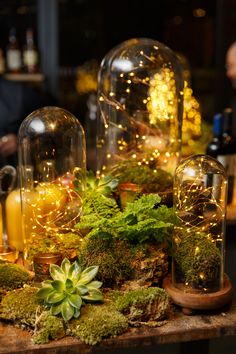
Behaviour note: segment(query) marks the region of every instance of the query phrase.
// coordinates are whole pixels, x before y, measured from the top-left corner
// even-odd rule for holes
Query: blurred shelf
[[[45,79],[45,78],[44,74],[40,73],[30,74],[24,73],[14,74],[6,73],[8,74],[4,74],[4,78],[11,81],[25,82],[40,83],[44,81]]]

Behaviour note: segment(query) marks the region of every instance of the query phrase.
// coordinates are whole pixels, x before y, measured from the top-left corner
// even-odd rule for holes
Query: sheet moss
[[[38,299],[36,295],[38,288],[26,286],[26,287],[8,292],[3,298],[0,305],[0,319],[12,321],[23,326],[27,326],[34,327],[36,318],[36,312],[39,313],[42,308]]]
[[[79,337],[79,339],[87,344],[94,345],[100,342],[104,338],[110,337],[114,337],[124,332],[128,329],[128,322],[125,316],[116,310],[115,306],[111,303],[107,302],[100,305],[87,305],[82,308],[81,315],[78,319],[71,320],[68,324],[69,329],[68,330],[69,334],[74,336]]]
[[[44,344],[50,341],[51,340],[59,339],[65,336],[66,332],[64,326],[64,322],[62,318],[53,315],[48,311],[43,311],[40,315],[36,320],[34,333],[33,340],[35,344]]]

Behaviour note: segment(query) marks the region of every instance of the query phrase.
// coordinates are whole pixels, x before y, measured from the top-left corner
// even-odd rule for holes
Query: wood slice
[[[216,292],[210,293],[200,294],[192,293],[188,293],[175,287],[172,282],[171,275],[168,275],[163,282],[163,286],[166,291],[172,299],[175,304],[180,306],[183,308],[183,312],[187,314],[191,314],[191,310],[186,312],[186,309],[193,310],[211,310],[220,308],[232,301],[232,297],[233,293],[232,285],[227,275],[224,276],[224,284],[222,289]]]

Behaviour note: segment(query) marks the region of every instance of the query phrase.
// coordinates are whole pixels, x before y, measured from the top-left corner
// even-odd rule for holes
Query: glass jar
[[[174,244],[174,250],[172,274],[172,282],[176,288],[189,293],[212,293],[221,290],[223,286],[224,266],[224,248],[227,195],[227,179],[226,172],[222,164],[215,159],[205,155],[196,155],[183,160],[176,169],[174,180],[174,206],[179,219],[179,226],[175,229],[173,238]]]
[[[172,177],[180,156],[182,115],[183,107],[183,80],[181,66],[174,52],[163,44],[151,39],[140,38],[128,40],[117,46],[106,55],[102,62],[98,77],[98,121],[97,144],[97,175],[111,174],[119,178],[121,183],[136,183],[143,188],[143,192],[155,192],[155,189],[165,188],[168,180],[172,186]]]
[[[74,188],[75,175],[78,183],[83,191],[85,181],[86,161],[84,131],[79,121],[69,111],[56,107],[44,107],[33,112],[22,122],[19,132],[19,169],[21,189],[24,242],[24,256],[26,263],[32,266],[34,259],[40,253],[61,253],[62,257],[72,258],[77,253],[75,249],[80,239],[78,232],[74,229],[74,225],[78,222],[81,210],[81,198]]]

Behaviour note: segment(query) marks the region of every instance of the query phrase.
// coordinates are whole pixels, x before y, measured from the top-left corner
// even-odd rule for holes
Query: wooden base
[[[163,282],[163,286],[166,291],[172,299],[175,304],[181,306],[184,313],[188,315],[193,314],[194,310],[211,310],[220,308],[232,301],[232,293],[233,295],[232,285],[229,279],[225,274],[224,279],[224,284],[223,288],[219,291],[212,293],[200,294],[192,293],[188,293],[175,287],[172,282],[171,275],[170,275],[165,278]]]

